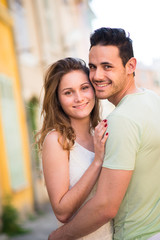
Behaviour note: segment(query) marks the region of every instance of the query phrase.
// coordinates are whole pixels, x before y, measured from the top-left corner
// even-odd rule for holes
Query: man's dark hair
[[[90,39],[90,49],[94,46],[98,45],[105,46],[110,45],[118,47],[119,51],[120,58],[122,59],[123,66],[125,66],[129,59],[134,56],[132,44],[132,41],[129,36],[129,33],[127,37],[126,31],[120,28],[107,28],[103,27],[96,30],[94,32],[91,36]]]

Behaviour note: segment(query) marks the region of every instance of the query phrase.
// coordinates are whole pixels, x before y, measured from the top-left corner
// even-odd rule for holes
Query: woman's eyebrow
[[[61,90],[62,92],[68,90],[72,90],[72,88],[65,88]]]

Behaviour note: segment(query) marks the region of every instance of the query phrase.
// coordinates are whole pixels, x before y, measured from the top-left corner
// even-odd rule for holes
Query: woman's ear
[[[136,58],[133,57],[129,59],[126,65],[127,73],[129,74],[133,74],[135,72],[136,66],[137,63]]]

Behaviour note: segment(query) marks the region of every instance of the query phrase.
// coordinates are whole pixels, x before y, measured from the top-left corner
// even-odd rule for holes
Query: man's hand
[[[60,238],[56,238],[55,234],[56,236],[56,231],[58,230],[56,230],[51,233],[50,234],[48,238],[48,240],[56,240],[54,239],[58,240]],[[66,238],[66,240],[67,240],[67,239]]]
[[[65,229],[63,229],[65,225],[64,225],[59,228],[50,233],[49,238],[48,236],[48,240],[69,240],[74,238],[69,238],[68,239],[67,234],[66,235],[64,230]],[[74,239],[76,239],[75,237]]]
[[[54,231],[49,235],[48,240],[54,240]]]

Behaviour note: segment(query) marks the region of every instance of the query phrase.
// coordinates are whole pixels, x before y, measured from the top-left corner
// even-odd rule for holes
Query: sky
[[[93,30],[100,27],[118,27],[125,29],[126,32],[129,32],[131,40],[133,40],[134,54],[138,61],[146,65],[151,65],[154,60],[160,60],[160,0],[132,0],[134,1],[126,0],[92,0],[90,4],[92,9],[96,16],[96,20],[93,20],[92,27],[93,25]]]

